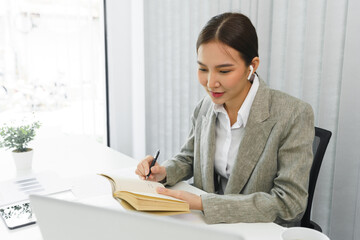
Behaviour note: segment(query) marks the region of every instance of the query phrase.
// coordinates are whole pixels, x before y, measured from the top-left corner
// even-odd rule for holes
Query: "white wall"
[[[143,17],[142,0],[106,0],[107,44],[108,78],[109,100],[109,111],[110,147],[123,153],[138,159],[142,158],[145,154],[145,112],[144,107],[145,103],[144,96],[144,61],[143,57],[144,53],[143,46]]]

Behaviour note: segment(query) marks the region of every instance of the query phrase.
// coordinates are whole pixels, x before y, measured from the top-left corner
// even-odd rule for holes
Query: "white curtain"
[[[311,104],[314,110],[316,126],[330,130],[333,134],[325,156],[316,188],[312,217],[332,239],[359,239],[359,231],[356,230],[360,222],[358,207],[360,203],[359,170],[360,151],[358,149],[360,125],[359,107],[360,99],[353,89],[360,89],[359,37],[360,7],[356,0],[302,0],[298,1],[282,0],[213,0],[209,1],[193,0],[152,0],[144,2],[145,58],[146,152],[150,154],[158,148],[162,151],[160,160],[167,159],[177,152],[186,139],[189,129],[190,118],[193,108],[205,93],[197,81],[196,72],[196,53],[195,44],[199,31],[212,16],[227,11],[241,12],[251,19],[257,30],[259,41],[260,66],[258,73],[271,87],[286,92]]]

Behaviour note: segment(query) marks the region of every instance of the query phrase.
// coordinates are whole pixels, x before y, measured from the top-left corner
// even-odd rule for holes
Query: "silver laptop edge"
[[[127,211],[123,211],[87,205],[81,203],[62,200],[36,195],[30,195],[30,204],[37,218],[42,235],[45,240],[69,240],[73,239],[100,240],[130,239],[133,240],[173,240],[196,239],[216,240],[220,239],[233,240],[241,240],[245,238],[228,232],[212,229],[206,226],[174,219],[142,213]]]

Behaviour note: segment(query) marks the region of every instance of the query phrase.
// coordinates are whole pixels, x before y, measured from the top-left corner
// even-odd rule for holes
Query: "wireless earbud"
[[[248,79],[249,81],[253,73],[253,69],[254,70],[252,65],[250,65],[250,69],[251,71],[248,77]]]

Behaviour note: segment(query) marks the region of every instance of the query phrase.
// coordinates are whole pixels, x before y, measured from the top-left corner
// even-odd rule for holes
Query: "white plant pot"
[[[20,171],[31,170],[32,166],[33,150],[34,149],[30,149],[30,151],[24,152],[16,152],[12,151],[13,158],[16,166],[17,171]]]

